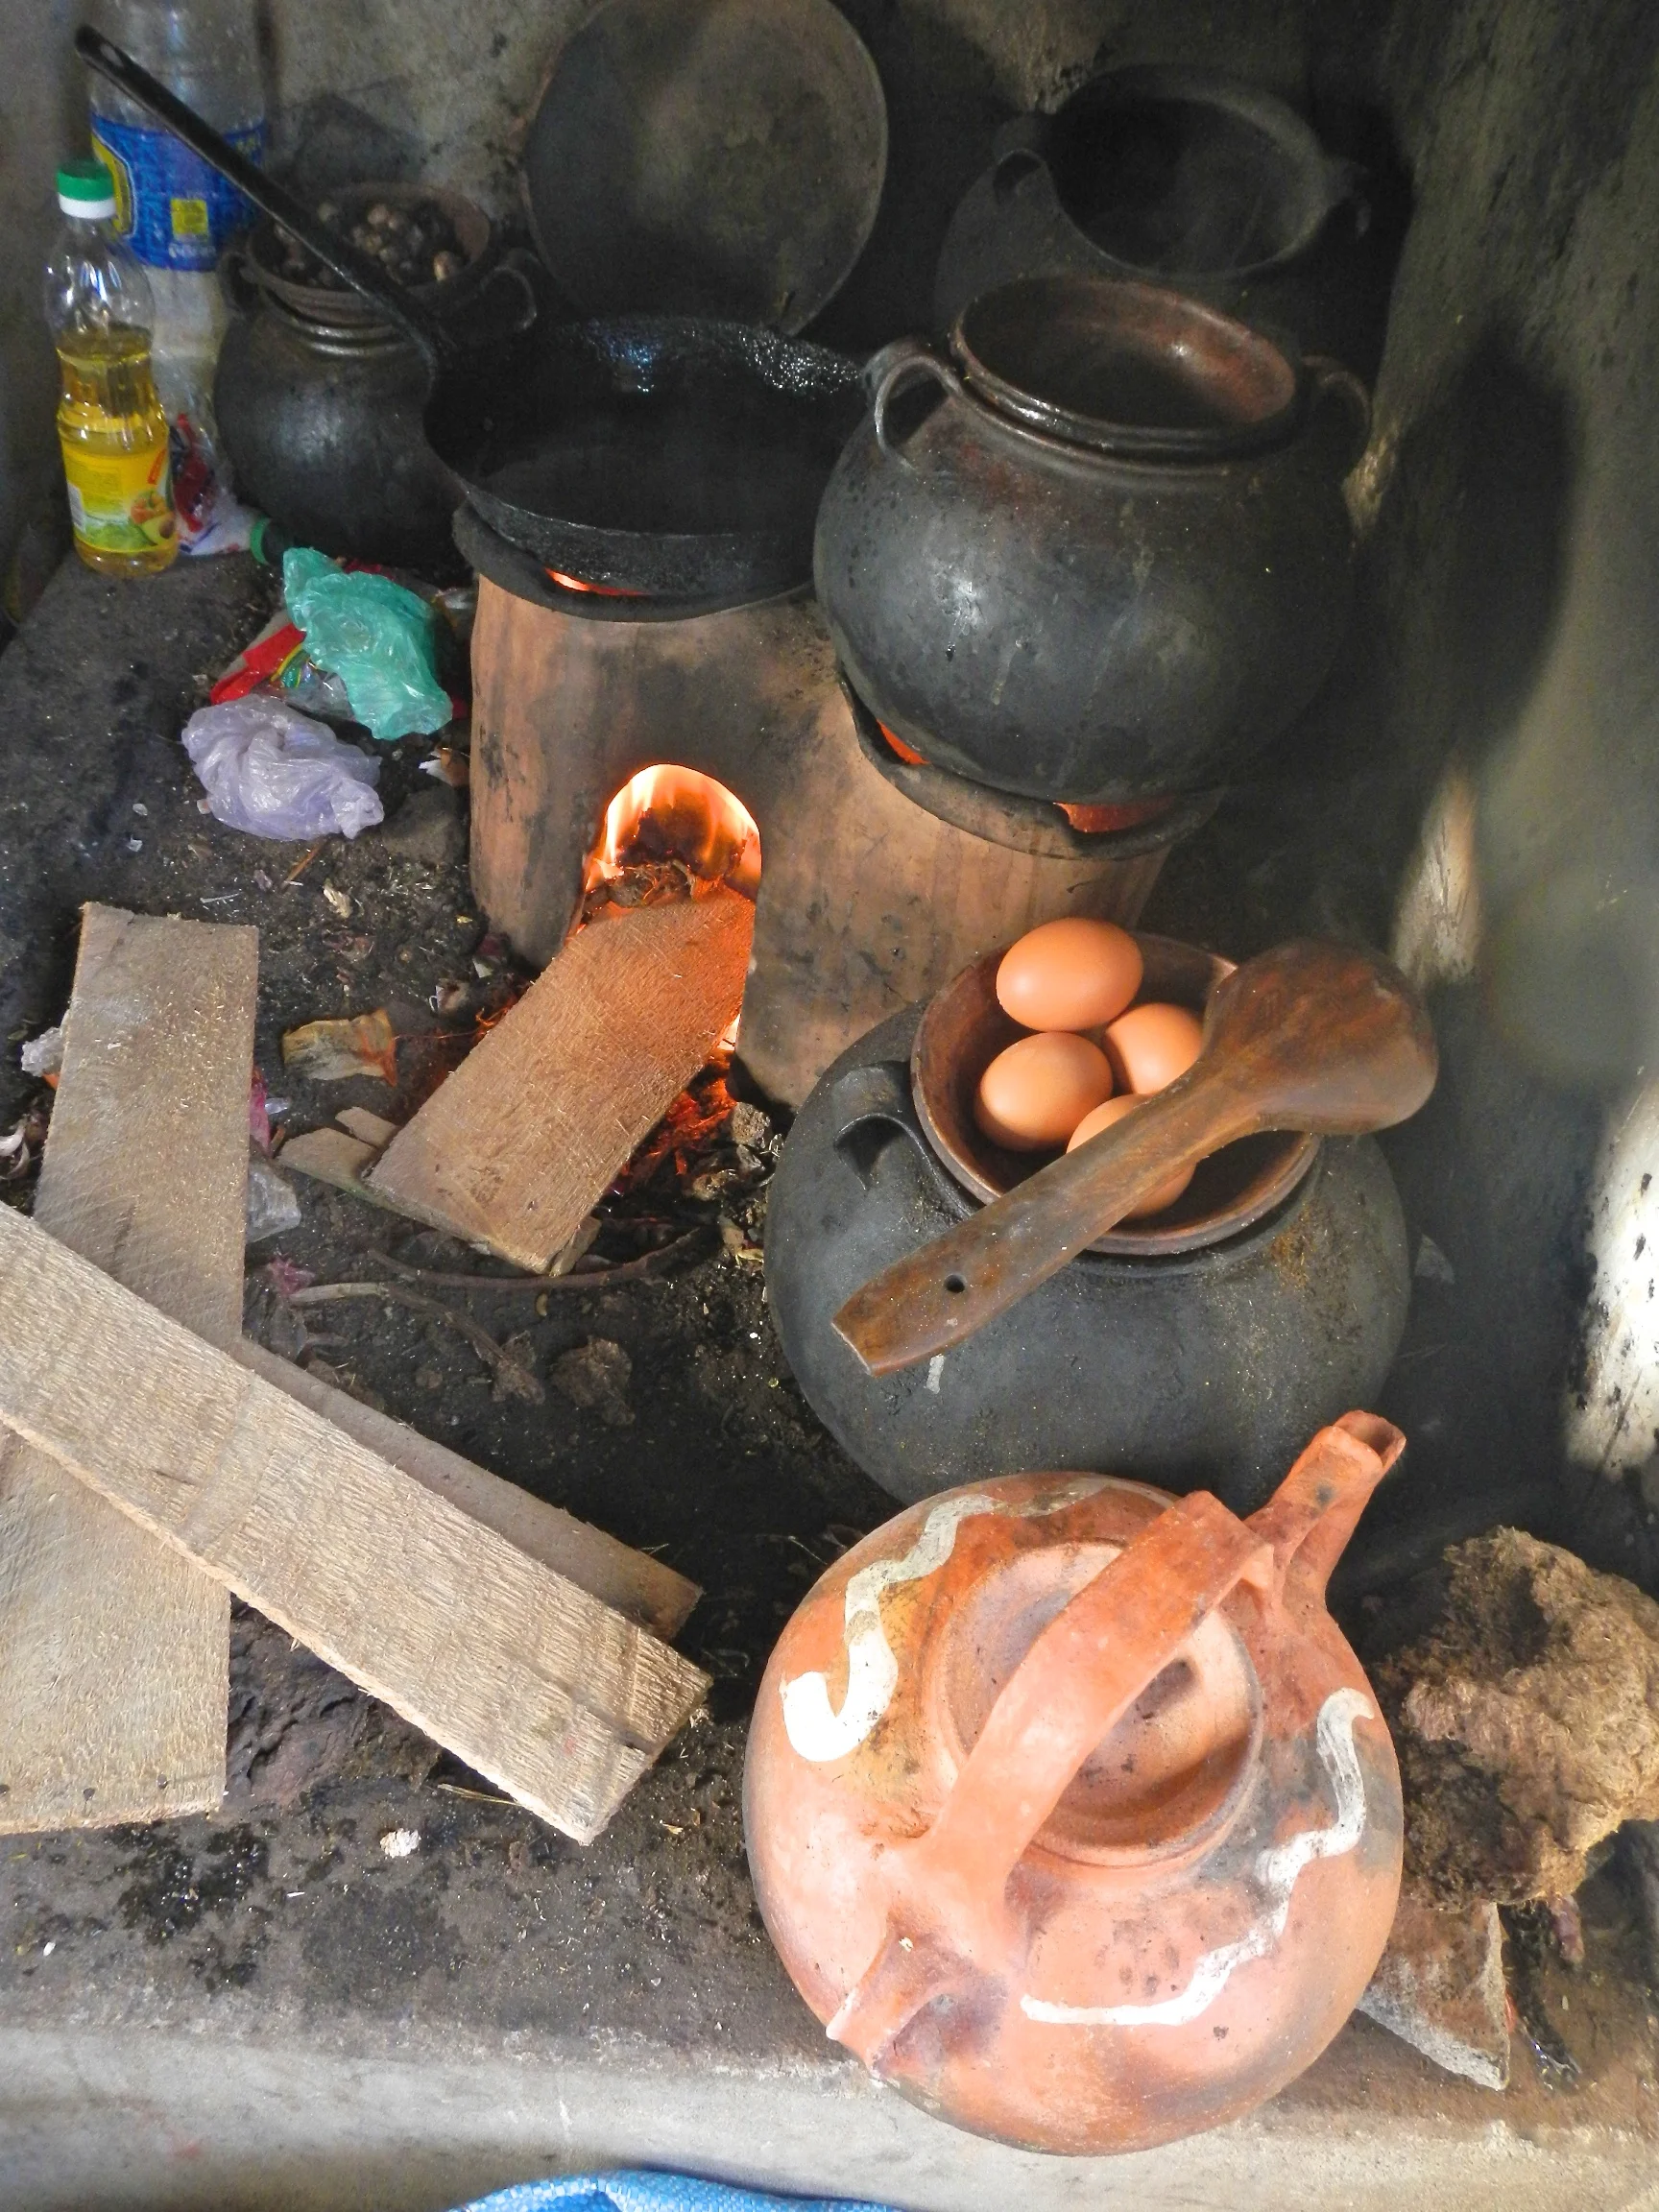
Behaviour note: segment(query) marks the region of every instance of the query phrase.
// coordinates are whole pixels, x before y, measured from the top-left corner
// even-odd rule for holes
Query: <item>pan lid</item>
[[[849,276],[873,228],[887,167],[887,115],[879,80],[869,52],[830,0],[607,0],[559,52],[526,142],[522,166],[531,222],[542,258],[582,312],[595,316],[652,310],[736,318],[796,333],[818,315]]]

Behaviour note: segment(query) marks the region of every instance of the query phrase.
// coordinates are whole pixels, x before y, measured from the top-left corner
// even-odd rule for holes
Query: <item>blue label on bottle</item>
[[[93,119],[93,150],[115,179],[116,227],[139,260],[156,268],[205,271],[214,269],[227,237],[250,224],[254,212],[246,198],[164,128],[130,124],[102,116]],[[253,162],[262,160],[266,129],[262,122],[225,132],[229,144]]]

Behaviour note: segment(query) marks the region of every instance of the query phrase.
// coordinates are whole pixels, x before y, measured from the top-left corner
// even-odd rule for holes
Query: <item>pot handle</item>
[[[260,304],[262,296],[255,280],[250,272],[251,257],[243,247],[233,244],[227,247],[220,255],[216,271],[221,290],[233,311],[245,315],[252,315]]]
[[[883,1130],[898,1130],[907,1137],[927,1166],[935,1165],[914,1107],[908,1065],[897,1060],[863,1065],[848,1070],[833,1086],[830,1102],[837,1119],[832,1144],[868,1189]]]
[[[522,249],[513,247],[487,275],[478,296],[480,302],[495,285],[504,280],[517,286],[520,294],[520,302],[515,318],[507,326],[507,335],[520,336],[534,325],[541,312],[541,301],[535,279],[539,266],[532,255]]]
[[[930,1832],[894,1846],[881,1862],[891,1895],[885,1937],[871,1964],[829,2025],[828,2032],[875,2068],[922,2006],[988,1975],[1001,1980],[1021,1942],[1003,1892],[1014,1868],[1092,1751],[1241,1580],[1269,1592],[1276,1578],[1274,1552],[1259,1532],[1203,1491],[1174,1502],[1063,1609],[1039,1635],[1001,1690]]]
[[[1038,113],[1014,116],[995,133],[990,178],[992,192],[998,204],[1004,204],[1026,180],[1046,168],[1046,149],[1050,134],[1049,119]]]
[[[870,393],[874,434],[883,452],[912,470],[916,466],[900,445],[890,438],[887,423],[887,411],[898,391],[920,375],[931,377],[949,397],[961,397],[963,387],[953,369],[921,339],[904,338],[893,342],[870,358],[862,373],[866,390]]]
[[[1353,445],[1350,458],[1343,465],[1340,473],[1345,475],[1356,466],[1369,444],[1372,420],[1372,402],[1368,388],[1355,373],[1334,357],[1323,355],[1307,355],[1304,364],[1310,377],[1310,413],[1333,397],[1349,413],[1353,425]]]

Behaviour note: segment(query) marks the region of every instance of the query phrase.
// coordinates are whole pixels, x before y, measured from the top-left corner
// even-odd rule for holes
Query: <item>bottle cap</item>
[[[69,215],[87,220],[112,218],[116,211],[114,184],[110,171],[99,159],[89,156],[67,163],[57,171],[57,191],[60,209]]]

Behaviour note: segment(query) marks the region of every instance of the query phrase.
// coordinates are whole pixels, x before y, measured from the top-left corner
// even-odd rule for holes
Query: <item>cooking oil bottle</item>
[[[57,418],[77,550],[84,563],[105,575],[132,576],[160,571],[179,551],[169,472],[169,432],[152,371],[153,302],[145,273],[114,230],[115,194],[110,172],[90,157],[58,171],[58,201],[67,220],[46,269],[45,305],[60,367],[60,398]]]

